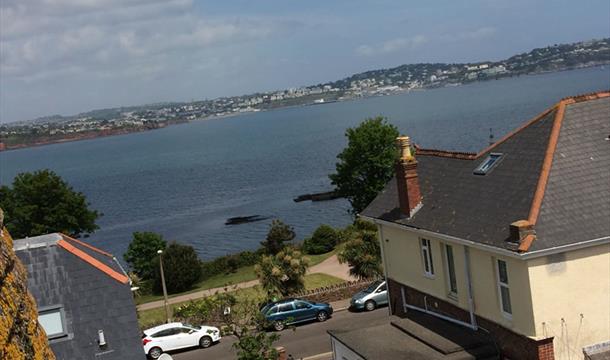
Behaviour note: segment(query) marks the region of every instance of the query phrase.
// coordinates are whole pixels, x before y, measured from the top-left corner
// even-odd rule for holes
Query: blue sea
[[[335,170],[336,156],[346,145],[345,130],[358,125],[365,117],[383,115],[422,147],[468,151],[478,151],[488,144],[490,128],[497,139],[566,96],[610,88],[610,68],[593,68],[480,82],[457,87],[450,87],[312,106],[295,107],[225,118],[201,120],[153,131],[2,152],[0,156],[0,184],[10,184],[17,173],[47,168],[57,172],[75,189],[84,193],[93,207],[104,214],[98,221],[100,229],[86,240],[118,256],[124,253],[134,231],[152,231],[162,233],[166,239],[192,245],[203,259],[258,247],[268,230],[271,219],[278,218],[294,227],[298,240],[305,238],[320,224],[344,226],[353,220],[348,213],[349,204],[344,199],[322,202],[293,202],[293,198],[300,194],[332,190],[328,175]],[[224,225],[227,217],[259,215],[270,218],[263,221],[230,226]]]

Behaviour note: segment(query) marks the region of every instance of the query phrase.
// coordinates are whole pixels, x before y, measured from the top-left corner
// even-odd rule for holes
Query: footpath
[[[357,279],[349,274],[349,269],[348,265],[339,263],[337,256],[333,255],[319,264],[315,265],[308,269],[308,274],[317,273],[323,273],[348,281],[355,281]],[[176,296],[168,299],[169,305],[198,299],[227,291],[232,291],[236,289],[240,289],[252,287],[258,285],[259,281],[257,280],[254,280],[231,285],[226,287],[221,287],[203,290],[187,294]],[[139,311],[157,308],[164,306],[163,300],[159,300],[138,305],[137,308]],[[336,305],[332,303],[333,308],[336,310],[344,306],[340,300]]]

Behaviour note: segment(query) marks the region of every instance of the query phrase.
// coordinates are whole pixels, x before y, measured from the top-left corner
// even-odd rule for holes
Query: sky
[[[69,115],[95,109],[169,101],[190,101],[309,85],[335,80],[363,71],[419,62],[459,62],[497,60],[538,47],[598,38],[610,37],[610,0],[566,1],[512,0],[426,1],[352,0],[316,1],[229,0],[217,1],[176,0],[0,0],[0,122],[20,121],[53,114]]]

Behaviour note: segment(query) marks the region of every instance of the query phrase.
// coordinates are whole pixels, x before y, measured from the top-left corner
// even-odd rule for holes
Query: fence
[[[295,297],[317,302],[329,302],[341,300],[349,298],[356,293],[364,289],[370,285],[372,281],[370,280],[361,280],[359,281],[347,282],[329,286],[314,289],[294,294],[290,297]]]

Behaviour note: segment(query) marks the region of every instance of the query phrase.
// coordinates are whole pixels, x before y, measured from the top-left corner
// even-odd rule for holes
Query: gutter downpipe
[[[382,258],[382,261],[384,269],[384,277],[386,284],[386,288],[388,291],[388,311],[390,317],[392,314],[391,298],[389,294],[389,290],[387,274],[388,274],[387,266],[387,261],[385,255],[384,247],[384,243],[383,228],[381,224],[377,223],[378,230],[379,236],[380,246]],[[403,294],[403,299],[404,297],[404,292]]]
[[[474,311],[474,303],[472,287],[470,265],[470,251],[468,246],[464,246],[464,251],[465,271],[467,283],[468,301],[469,310],[470,316],[470,324],[472,329],[477,330],[478,328]]]

